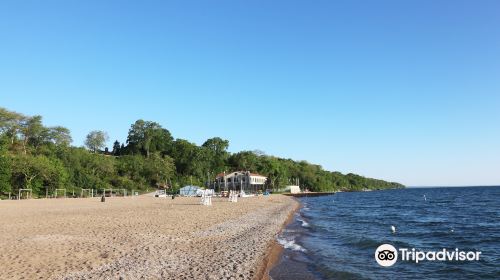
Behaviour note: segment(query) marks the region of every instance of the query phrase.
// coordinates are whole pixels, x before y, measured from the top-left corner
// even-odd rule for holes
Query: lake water
[[[271,277],[276,280],[281,279],[414,279],[418,278],[435,279],[500,279],[500,187],[466,187],[462,188],[412,188],[380,191],[340,193],[330,196],[300,198],[302,209],[296,213],[293,221],[280,235],[278,241],[286,248],[281,261],[271,272]],[[439,251],[444,248],[450,251],[459,250],[481,252],[479,261],[433,261],[425,260],[418,263],[399,260],[392,267],[382,267],[375,261],[375,251],[380,244],[390,244],[397,248],[414,248],[418,251]],[[392,233],[391,226],[396,227],[396,233]]]

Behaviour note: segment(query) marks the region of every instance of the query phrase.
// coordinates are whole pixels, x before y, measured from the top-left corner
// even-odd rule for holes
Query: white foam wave
[[[289,249],[295,251],[307,252],[306,251],[306,249],[296,243],[295,244],[295,240],[287,240],[283,238],[278,238],[278,243],[284,247],[285,249]]]
[[[304,220],[299,218],[300,219],[296,219],[300,222],[301,222],[302,227],[309,227],[309,223]]]

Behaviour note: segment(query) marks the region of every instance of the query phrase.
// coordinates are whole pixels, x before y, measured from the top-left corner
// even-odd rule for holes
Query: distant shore
[[[10,279],[55,279],[110,278],[137,279],[143,277],[147,279],[229,279],[266,279],[270,268],[280,255],[280,247],[276,242],[277,234],[291,217],[300,204],[294,199],[280,194],[267,197],[240,198],[237,203],[229,203],[227,199],[215,198],[212,206],[199,206],[199,198],[156,198],[145,196],[130,198],[107,198],[105,203],[101,203],[99,198],[77,199],[47,199],[0,202],[0,217],[2,221],[0,246],[2,250],[0,260],[3,264],[3,277]]]

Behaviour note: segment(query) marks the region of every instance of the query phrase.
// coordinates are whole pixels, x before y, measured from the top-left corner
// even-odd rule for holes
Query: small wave
[[[375,248],[381,244],[384,244],[376,240],[370,238],[366,238],[362,237],[364,238],[359,238],[351,241],[350,243],[354,246],[362,249]]]
[[[301,222],[302,227],[309,227],[309,223],[302,219],[298,218],[297,221]]]
[[[300,244],[295,243],[295,240],[289,240],[282,238],[278,238],[277,242],[285,248],[285,249],[289,249],[295,251],[306,252],[306,249],[299,245]]]

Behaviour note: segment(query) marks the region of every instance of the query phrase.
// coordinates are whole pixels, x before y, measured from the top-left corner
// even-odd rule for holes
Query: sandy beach
[[[237,203],[229,203],[227,199],[215,198],[212,206],[199,206],[199,198],[155,198],[147,195],[131,198],[107,198],[105,203],[101,203],[99,198],[73,199],[50,199],[11,201],[0,201],[0,261],[2,265],[0,279],[234,279],[258,279],[266,277],[265,266],[274,257],[269,255],[277,234],[289,216],[299,205],[293,198],[280,195],[275,195],[268,197],[240,198]]]

